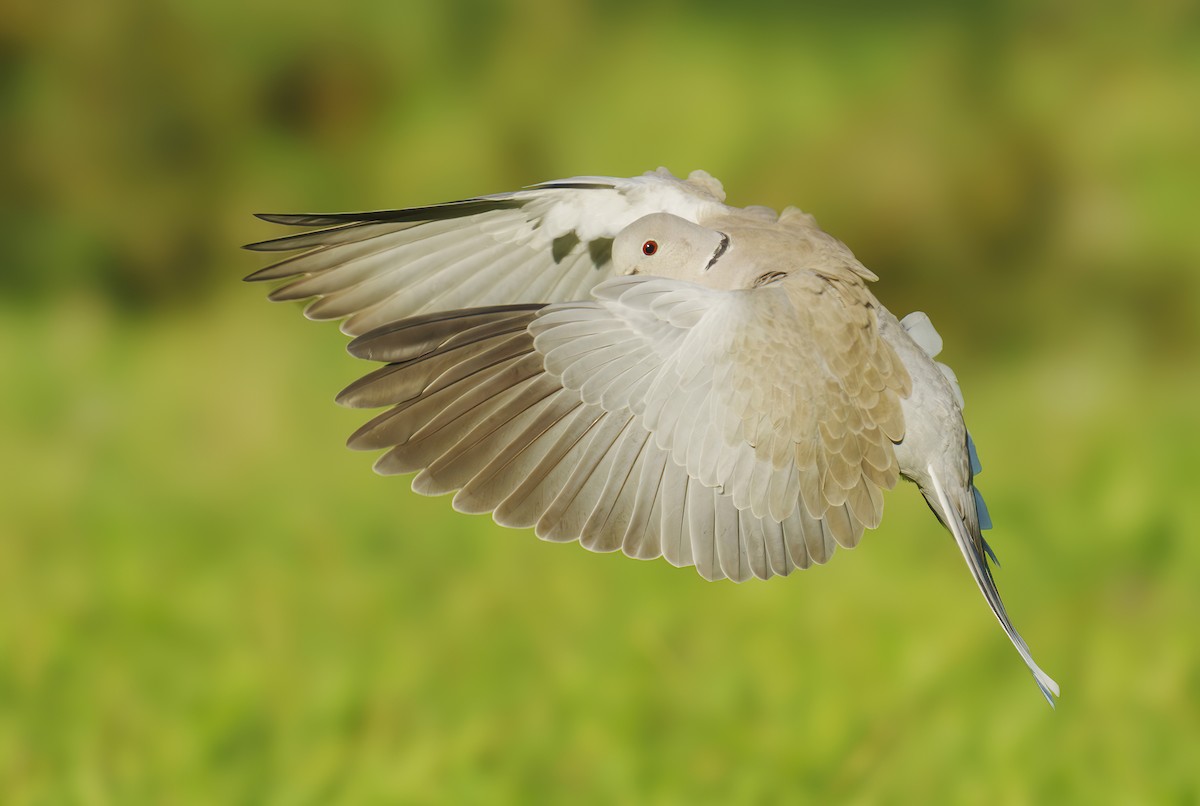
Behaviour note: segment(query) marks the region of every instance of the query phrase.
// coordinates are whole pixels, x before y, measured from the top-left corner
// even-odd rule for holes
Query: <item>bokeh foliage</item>
[[[0,7],[0,380],[0,801],[7,803],[770,802],[800,799],[913,802],[1194,802],[1200,795],[1194,759],[1200,736],[1197,454],[1200,132],[1200,15],[1192,3],[853,3],[824,8],[774,3],[348,3],[14,0]],[[547,545],[416,496],[340,446],[361,415],[335,409],[327,398],[364,369],[342,352],[343,338],[235,281],[261,263],[233,246],[274,234],[250,212],[390,207],[446,200],[574,174],[630,175],[664,164],[681,174],[701,166],[725,181],[732,203],[804,206],[883,278],[875,291],[894,312],[929,311],[966,390],[1010,611],[1065,696],[1051,713],[979,599],[953,546],[907,486],[891,494],[883,528],[824,568],[768,583],[704,584],[693,572]]]

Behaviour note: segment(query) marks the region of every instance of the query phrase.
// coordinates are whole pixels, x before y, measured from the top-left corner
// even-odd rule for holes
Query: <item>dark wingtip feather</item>
[[[260,213],[253,213],[254,217],[272,223],[287,224],[285,220],[290,214]]]
[[[290,251],[294,248],[282,242],[286,240],[281,238],[274,238],[242,245],[241,248],[249,251],[262,252],[285,251]]]
[[[302,227],[307,226],[327,226],[340,223],[363,220],[372,214],[366,213],[320,214],[294,214],[254,213],[255,217],[267,222],[281,225]]]
[[[324,227],[358,221],[352,214],[335,216],[310,214],[290,214],[254,213],[255,218],[274,224],[302,227]],[[267,239],[242,245],[242,249],[259,252],[291,251],[297,248],[294,243],[297,235]]]
[[[274,224],[295,227],[351,227],[362,224],[385,223],[410,224],[436,220],[464,217],[493,210],[518,208],[524,202],[510,198],[474,198],[413,208],[324,214],[298,214],[254,213],[258,219]],[[310,232],[246,244],[242,248],[252,251],[289,251],[301,247]]]
[[[294,273],[290,274],[281,273],[280,267],[281,263],[275,263],[259,269],[243,277],[243,282],[260,282],[284,279],[293,276]]]
[[[488,334],[494,336],[523,330],[535,313],[546,306],[541,303],[518,303],[516,304],[487,306],[421,314],[383,325],[358,336],[347,345],[347,351],[355,357],[375,361],[398,362],[409,361],[436,349],[439,345],[462,344],[456,337],[466,333],[479,333],[476,329],[489,323],[508,322],[513,326],[502,331],[494,331]]]

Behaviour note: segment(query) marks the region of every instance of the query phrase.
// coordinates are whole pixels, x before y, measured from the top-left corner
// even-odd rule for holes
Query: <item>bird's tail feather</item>
[[[930,502],[954,537],[981,592],[1009,638],[1031,671],[1039,688],[1053,708],[1059,692],[1059,685],[1036,664],[1028,647],[1016,630],[1008,616],[980,548],[983,544],[982,537],[978,532],[978,517],[973,513],[960,512],[950,501],[934,468],[929,466],[928,470],[933,486],[933,496]]]

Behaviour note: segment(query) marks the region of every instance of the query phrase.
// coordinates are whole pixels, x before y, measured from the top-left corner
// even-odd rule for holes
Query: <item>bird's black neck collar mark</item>
[[[711,269],[719,259],[726,251],[729,247],[730,239],[728,235],[722,232],[721,234],[721,240],[707,264],[704,268],[705,273]]]

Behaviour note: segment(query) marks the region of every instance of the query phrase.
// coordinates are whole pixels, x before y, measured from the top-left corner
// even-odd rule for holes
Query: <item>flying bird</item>
[[[412,489],[427,496],[452,493],[455,510],[491,514],[502,527],[533,528],[540,538],[694,567],[706,580],[764,578],[827,562],[837,546],[851,548],[882,519],[883,495],[903,477],[913,482],[953,537],[980,591],[1052,706],[1060,688],[1036,663],[1005,611],[987,561],[995,557],[981,534],[991,523],[973,478],[981,468],[962,416],[963,400],[953,372],[936,360],[942,340],[922,312],[896,320],[867,287],[878,278],[802,210],[728,206],[721,183],[701,170],[682,180],[663,169],[634,178],[580,177],[547,182],[516,191],[409,209],[325,215],[260,215],[266,221],[310,230],[247,246],[256,251],[295,253],[248,276],[249,281],[283,281],[269,295],[272,300],[307,300],[306,317],[340,321],[352,355],[383,364],[342,391],[337,401],[350,407],[386,408],[349,437],[350,448],[385,451],[374,466],[382,474],[414,474]]]

